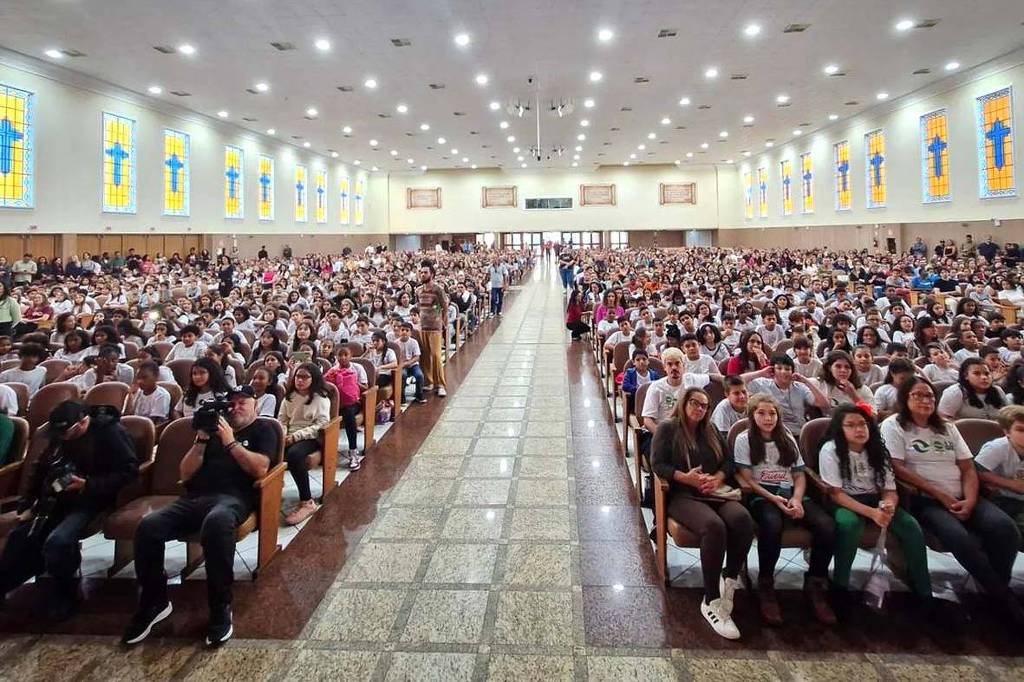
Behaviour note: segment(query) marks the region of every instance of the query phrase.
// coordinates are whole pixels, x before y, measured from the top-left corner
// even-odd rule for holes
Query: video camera
[[[230,401],[223,395],[217,395],[214,400],[205,402],[200,405],[193,414],[192,421],[192,426],[195,431],[203,431],[210,434],[216,433],[219,427],[219,418],[222,416],[227,416],[229,412]]]

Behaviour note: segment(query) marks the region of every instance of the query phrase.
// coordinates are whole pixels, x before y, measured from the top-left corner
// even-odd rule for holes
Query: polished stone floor
[[[913,644],[888,648],[828,646],[817,636],[804,648],[799,630],[771,639],[751,626],[751,640],[729,645],[709,634],[685,589],[665,589],[658,583],[649,541],[591,358],[581,343],[569,348],[562,322],[564,298],[549,265],[534,270],[408,464],[381,493],[324,597],[294,639],[249,639],[242,628],[225,648],[210,653],[190,639],[157,638],[127,653],[118,648],[114,636],[16,635],[0,640],[0,680],[97,680],[306,680],[594,680],[1009,680],[1024,677],[1017,659],[990,655],[915,655]],[[296,585],[304,581],[303,568],[290,550],[275,559]],[[327,505],[344,504],[345,492],[362,481],[355,475],[333,494]],[[322,531],[313,524],[298,536]],[[270,608],[262,617],[272,622],[276,613]]]

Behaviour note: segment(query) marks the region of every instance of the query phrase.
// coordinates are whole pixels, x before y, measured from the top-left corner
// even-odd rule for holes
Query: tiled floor
[[[702,622],[679,617],[684,592],[659,586],[644,525],[630,485],[627,465],[618,452],[593,366],[578,349],[568,351],[562,320],[563,297],[549,266],[537,268],[400,479],[382,497],[376,514],[312,617],[295,640],[235,640],[217,652],[201,651],[193,641],[155,640],[128,654],[117,649],[112,638],[43,635],[0,640],[0,679],[191,679],[492,680],[828,680],[1013,679],[1021,676],[1015,659],[988,657],[925,657],[909,654],[849,654],[799,650],[799,632],[785,646],[721,649]],[[696,554],[678,551],[673,560],[676,572],[696,564]],[[787,554],[787,566],[802,560]]]

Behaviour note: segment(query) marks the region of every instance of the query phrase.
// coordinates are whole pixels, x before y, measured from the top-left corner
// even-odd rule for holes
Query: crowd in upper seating
[[[881,530],[899,541],[907,561],[903,577],[928,614],[938,608],[932,598],[925,546],[949,551],[1019,626],[1024,624],[1024,607],[1008,586],[1024,528],[1024,367],[1018,309],[1024,302],[1022,262],[1017,244],[997,245],[990,236],[978,244],[968,234],[963,242],[944,241],[931,250],[920,237],[902,254],[860,251],[732,248],[589,250],[560,249],[556,259],[567,295],[566,325],[576,343],[589,335],[614,394],[616,416],[621,395],[646,504],[659,504],[652,538],[671,536],[700,548],[705,593],[700,612],[720,636],[735,639],[741,635],[730,614],[747,552],[756,536],[759,571],[757,589],[762,620],[769,625],[783,622],[774,588],[774,571],[781,547],[792,542],[809,550],[805,589],[814,615],[823,623],[836,623],[835,602],[845,603],[857,547],[872,549]]]

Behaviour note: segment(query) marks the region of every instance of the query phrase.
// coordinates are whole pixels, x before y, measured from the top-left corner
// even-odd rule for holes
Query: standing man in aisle
[[[443,362],[444,342],[444,331],[448,326],[447,314],[448,302],[444,290],[434,281],[435,271],[433,263],[429,260],[423,260],[420,265],[419,276],[422,284],[417,291],[417,298],[420,317],[420,337],[421,353],[420,362],[425,379],[424,389],[428,391],[436,388],[438,397],[447,396]]]
[[[509,276],[508,267],[502,262],[496,253],[492,258],[492,262],[488,269],[488,274],[490,282],[490,312],[492,316],[496,315],[500,317],[502,314],[504,294],[506,290]]]
[[[564,246],[558,256],[558,262],[559,272],[564,291],[570,290],[572,286],[575,273],[576,259],[571,249],[571,246]]]

